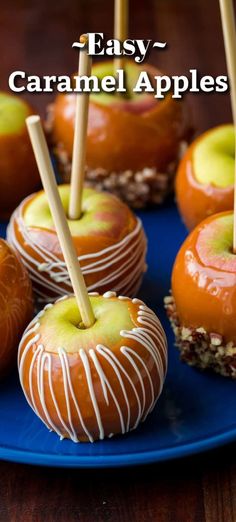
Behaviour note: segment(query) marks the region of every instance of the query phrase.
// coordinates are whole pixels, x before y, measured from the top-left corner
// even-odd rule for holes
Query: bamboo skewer
[[[233,121],[235,129],[235,155],[236,153],[236,32],[234,10],[233,4],[233,0],[219,0],[220,5],[223,33],[227,67],[230,84],[231,105],[232,107]],[[234,216],[233,239],[233,251],[236,255],[236,158],[235,160],[235,168],[234,191]]]
[[[69,228],[61,201],[50,157],[40,118],[38,115],[28,116],[26,122],[27,126],[35,156],[43,186],[48,199],[49,205],[63,254],[77,302],[81,317],[85,327],[89,327],[94,324],[95,319],[87,291],[80,266],[71,236]]]
[[[128,31],[128,0],[115,0],[114,24],[114,38],[122,42],[127,39]],[[124,69],[124,57],[121,56],[114,59],[114,72],[116,77],[117,69]]]
[[[71,181],[69,209],[69,219],[79,219],[82,211],[82,199],[84,176],[86,149],[87,128],[89,100],[89,93],[84,92],[76,95],[75,125],[72,160]],[[79,61],[79,67],[78,76],[91,76],[91,66],[92,62],[91,58],[87,53],[85,48],[80,52]],[[88,39],[87,35],[83,35],[79,38],[81,43],[87,43]]]

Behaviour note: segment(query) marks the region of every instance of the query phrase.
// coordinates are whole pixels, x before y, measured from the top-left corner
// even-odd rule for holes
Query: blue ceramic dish
[[[218,446],[236,439],[236,418],[235,399],[236,383],[216,375],[197,371],[180,362],[177,350],[173,347],[173,337],[163,307],[163,297],[168,293],[173,262],[179,247],[186,235],[186,231],[181,223],[175,206],[171,204],[165,208],[140,213],[149,241],[148,262],[149,266],[140,295],[157,313],[162,321],[167,333],[169,345],[169,367],[164,390],[155,410],[143,425],[128,435],[92,444],[86,443],[75,444],[68,440],[60,441],[57,435],[50,433],[28,406],[19,385],[17,375],[14,375],[0,384],[0,458],[13,461],[51,466],[74,467],[108,467],[150,463],[189,455]],[[0,233],[4,236],[4,225]]]

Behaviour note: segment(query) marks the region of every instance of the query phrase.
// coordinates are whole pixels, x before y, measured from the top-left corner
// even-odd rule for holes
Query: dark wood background
[[[0,88],[8,89],[8,77],[13,70],[25,70],[28,74],[45,75],[70,74],[77,70],[78,52],[70,47],[82,32],[102,31],[109,37],[113,37],[113,0],[0,0],[0,47],[1,51],[0,68]],[[130,37],[147,38],[168,42],[168,48],[163,51],[157,49],[152,52],[149,60],[169,74],[188,74],[189,69],[196,68],[202,74],[217,75],[226,73],[226,69],[218,3],[218,0],[130,0]],[[230,104],[228,94],[193,94],[189,96],[194,123],[198,132],[230,119]],[[53,99],[53,95],[40,93],[41,94],[29,94],[25,96],[43,115],[46,104]]]
[[[2,462],[0,466],[0,522],[66,522],[77,520],[83,522],[165,522],[236,522],[236,445],[232,445],[204,455],[165,464],[129,469],[92,471],[76,470],[60,470],[32,467]],[[32,74],[71,74],[77,67],[77,53],[70,48],[81,32],[103,31],[112,38],[113,18],[113,0],[0,0],[0,88],[7,89],[9,73],[18,68]],[[201,74],[217,75],[226,73],[218,4],[218,0],[130,0],[130,36],[168,41],[168,50],[153,52],[149,59],[169,74],[186,74],[190,68],[197,68]],[[200,132],[216,124],[229,121],[231,117],[229,95],[202,95],[196,94],[188,97],[196,129]],[[40,94],[27,97],[43,115],[46,103],[52,99],[51,95]]]

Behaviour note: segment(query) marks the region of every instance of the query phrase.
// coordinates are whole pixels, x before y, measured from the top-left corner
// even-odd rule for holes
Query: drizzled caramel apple
[[[40,186],[40,180],[36,164],[25,125],[25,118],[32,113],[32,108],[24,101],[16,96],[4,92],[0,92],[0,219],[8,219],[11,213],[21,200]]]
[[[0,239],[0,340],[0,375],[1,377],[15,365],[16,361],[18,344],[22,334],[28,323],[32,319],[33,310],[32,287],[27,271],[14,251],[3,239]]]
[[[204,133],[193,142],[186,152],[179,165],[176,180],[176,196],[178,207],[184,222],[188,229],[192,229],[205,218],[216,213],[233,209],[234,193],[234,161],[235,147],[234,126],[230,124],[218,126]]]
[[[102,193],[88,188],[83,190],[82,203],[82,214],[80,219],[68,221],[73,240],[85,279],[89,291],[105,292],[109,289],[130,296],[135,295],[141,283],[143,274],[146,269],[146,238],[141,222],[124,203],[114,196],[107,193]],[[8,228],[7,235],[9,241],[18,252],[30,275],[38,302],[46,303],[63,295],[72,293],[72,286],[64,260],[45,193],[41,191],[30,196],[23,201],[13,214]],[[65,212],[68,216],[70,185],[60,185],[59,191]]]
[[[144,93],[138,94],[133,92],[133,88],[137,81],[141,68],[131,61],[127,61],[125,67],[127,87],[127,92],[124,97],[121,93],[94,93],[90,94],[89,118],[87,136],[86,171],[85,176],[87,185],[113,192],[134,207],[142,207],[149,203],[161,203],[172,188],[177,164],[184,144],[189,137],[189,124],[185,104],[180,100],[174,100],[169,92],[162,101],[154,98],[152,94]],[[76,94],[59,94],[49,111],[47,124],[56,156],[65,180],[70,179],[74,129]],[[93,66],[92,74],[101,78],[113,74],[114,66],[112,60]],[[150,78],[154,77],[159,72],[149,64],[146,68]]]
[[[157,317],[142,301],[121,296],[117,298],[114,292],[108,292],[102,296],[97,294],[89,295],[96,322],[89,328],[83,329],[82,320],[74,297],[64,297],[52,305],[48,304],[30,324],[24,333],[19,348],[19,372],[21,384],[28,402],[34,411],[48,427],[62,438],[68,438],[75,442],[84,441],[93,441],[118,434],[123,434],[137,427],[153,409],[161,392],[166,372],[167,358],[166,336]]]
[[[206,219],[193,230],[180,249],[173,268],[172,279],[172,295],[166,298],[165,303],[173,328],[176,338],[176,343],[180,350],[181,358],[189,364],[203,369],[210,368],[223,375],[236,378],[236,324],[235,320],[236,308],[236,256],[233,252],[233,212],[218,213]]]

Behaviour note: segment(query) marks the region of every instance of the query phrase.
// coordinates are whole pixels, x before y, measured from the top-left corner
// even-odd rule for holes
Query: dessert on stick
[[[109,289],[131,296],[135,295],[140,287],[143,275],[146,269],[146,238],[141,222],[126,205],[113,195],[98,192],[92,189],[84,189],[82,199],[83,214],[79,220],[68,220],[76,250],[89,291],[98,291],[102,293]],[[45,303],[72,292],[71,284],[45,193],[42,191],[24,200],[13,214],[7,232],[8,240],[20,254],[22,260],[29,272],[33,285],[34,292],[38,302]],[[60,185],[59,190],[65,212],[68,216],[70,192],[70,185]]]
[[[234,205],[234,173],[235,169],[234,165],[235,145],[234,126],[231,124],[226,124],[210,129],[193,141],[185,153],[178,167],[175,184],[177,205],[184,222],[188,229],[191,230],[204,219],[213,214],[223,211],[232,210]]]
[[[176,193],[177,203],[181,214],[186,225],[190,230],[208,216],[221,211],[232,210],[234,207],[234,201],[235,193],[234,189],[235,165],[235,153],[236,91],[236,69],[235,50],[236,44],[234,10],[233,5],[231,0],[219,0],[220,6],[228,74],[230,82],[231,103],[234,125],[221,125],[206,132],[196,139],[188,149],[179,165],[176,180]]]
[[[20,380],[25,396],[32,408],[45,424],[62,438],[68,438],[75,442],[96,440],[126,432],[137,427],[153,408],[161,391],[166,371],[167,358],[165,334],[156,315],[140,301],[122,296],[117,297],[114,292],[88,295],[61,202],[41,127],[39,117],[31,117],[27,121],[40,172],[64,255],[75,292],[75,296],[65,296],[53,304],[49,304],[38,314],[25,331],[19,346],[19,356],[18,360]]]
[[[83,189],[85,151],[88,102],[88,94],[83,93],[82,97],[78,95],[79,102],[77,105],[71,185],[63,185],[59,187],[59,191],[73,239],[76,250],[89,291],[97,291],[103,293],[110,289],[129,296],[135,295],[139,288],[146,265],[145,261],[146,253],[146,238],[141,222],[126,205],[114,196],[107,193],[103,193],[87,188]],[[72,291],[70,278],[68,274],[45,193],[42,191],[30,196],[22,202],[13,214],[7,232],[7,238],[20,254],[23,261],[29,271],[36,297],[38,301],[43,303],[48,302]],[[86,52],[81,51],[82,58],[79,73],[83,74],[90,69],[90,60]]]
[[[29,115],[33,113],[31,106],[20,98],[14,95],[1,91],[0,94],[0,112],[1,116],[0,121],[0,219],[8,219],[11,213],[23,198],[38,188],[40,184],[40,180],[25,124],[25,118]]]
[[[163,100],[158,100],[150,93],[134,93],[133,89],[144,66],[139,66],[134,61],[117,58],[113,61],[107,61],[94,65],[91,72],[101,80],[107,75],[116,76],[117,66],[125,69],[126,92],[99,93],[93,92],[90,97],[87,142],[85,180],[88,186],[108,191],[118,195],[132,207],[140,208],[150,204],[160,204],[173,188],[173,182],[176,170],[177,164],[190,135],[189,117],[185,103],[181,100],[173,99],[169,91]],[[76,95],[64,93],[58,95],[48,111],[47,124],[52,145],[62,173],[64,181],[70,180],[73,145]],[[127,2],[117,2],[115,12],[115,34],[122,38],[126,33],[128,10]],[[151,81],[159,72],[156,68],[147,64],[145,68],[149,75]]]
[[[165,299],[165,304],[174,332],[177,346],[180,350],[181,358],[189,364],[204,369],[209,368],[223,375],[236,378],[236,326],[235,322],[236,306],[236,256],[233,252],[233,212],[229,211],[211,216],[199,224],[189,235],[178,252],[172,272],[172,294]]]
[[[16,363],[17,351],[18,344],[24,330],[31,319],[33,314],[33,307],[32,286],[27,271],[17,255],[9,244],[0,238],[0,337],[1,341],[0,346],[0,377],[4,376]]]
[[[222,212],[209,217],[198,225],[190,234],[180,249],[173,268],[172,279],[172,295],[166,298],[165,303],[176,337],[176,343],[180,350],[182,358],[190,364],[204,369],[209,368],[225,376],[236,378],[236,325],[235,321],[236,305],[236,206],[234,202],[234,211]],[[236,35],[232,1],[228,0],[220,1],[228,68],[231,84],[231,99],[233,111],[234,124],[236,124],[236,84],[235,69]]]

